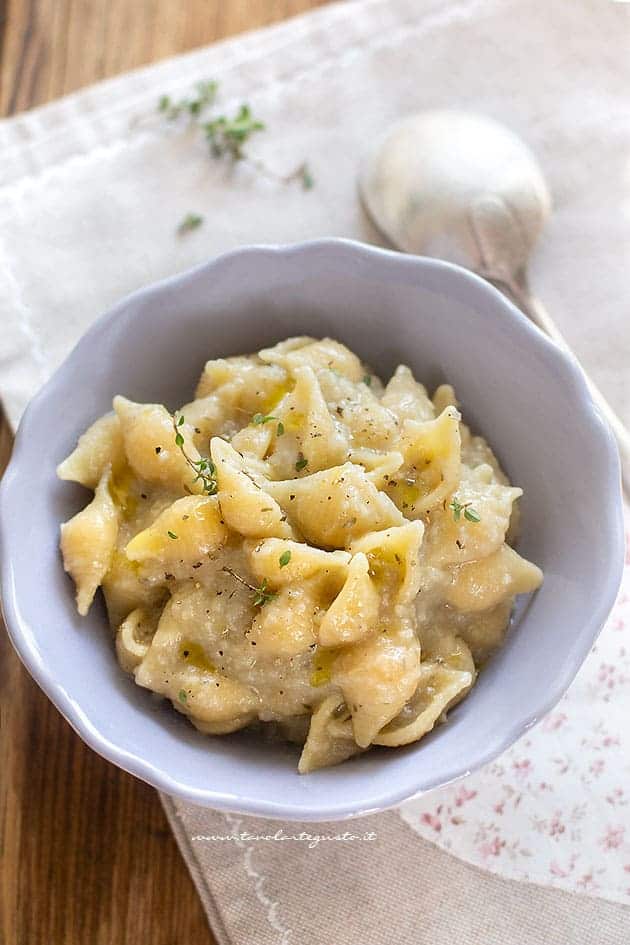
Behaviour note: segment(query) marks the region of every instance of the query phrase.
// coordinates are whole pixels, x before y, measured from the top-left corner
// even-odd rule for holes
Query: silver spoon
[[[362,200],[373,222],[394,246],[409,253],[440,257],[470,268],[505,292],[529,318],[575,359],[554,321],[530,291],[527,278],[527,261],[551,210],[551,199],[543,175],[533,154],[515,134],[492,119],[458,111],[440,110],[421,113],[403,120],[390,129],[362,170],[360,185]],[[630,433],[593,382],[586,378],[593,399],[614,432],[619,447],[624,485],[630,495]]]

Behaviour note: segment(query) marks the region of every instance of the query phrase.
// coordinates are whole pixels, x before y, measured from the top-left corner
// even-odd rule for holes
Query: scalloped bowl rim
[[[408,255],[347,239],[325,238],[292,244],[243,246],[129,294],[105,314],[96,319],[55,372],[31,400],[24,413],[16,435],[12,457],[0,485],[0,588],[6,625],[12,644],[32,677],[83,740],[101,756],[162,791],[198,805],[268,817],[309,820],[344,819],[388,809],[408,799],[458,780],[499,756],[554,706],[573,680],[612,608],[623,575],[624,535],[618,451],[612,432],[594,404],[579,365],[541,332],[514,305],[485,280],[460,266],[438,259]],[[571,662],[567,661],[544,700],[510,721],[499,738],[478,751],[464,764],[454,761],[448,776],[418,789],[408,784],[374,795],[368,791],[354,802],[329,801],[324,804],[288,804],[249,798],[241,794],[194,788],[168,771],[168,762],[158,768],[139,753],[130,752],[95,728],[62,682],[53,677],[41,659],[31,627],[22,619],[16,593],[7,510],[15,489],[19,489],[19,469],[29,448],[29,430],[41,406],[65,386],[73,369],[102,336],[109,333],[132,304],[160,294],[167,289],[184,289],[189,282],[226,264],[259,256],[297,256],[321,251],[371,259],[375,263],[447,273],[454,278],[467,281],[490,308],[498,309],[526,343],[553,359],[564,383],[572,385],[582,422],[589,425],[588,434],[604,449],[608,474],[605,492],[607,500],[600,513],[609,533],[612,562],[607,587],[602,591],[589,619],[589,630]]]

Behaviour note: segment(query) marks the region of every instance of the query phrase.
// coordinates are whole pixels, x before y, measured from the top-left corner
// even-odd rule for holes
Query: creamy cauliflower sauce
[[[292,338],[258,354],[208,361],[193,400],[171,415],[164,406],[114,398],[114,411],[93,423],[58,470],[59,476],[95,490],[91,504],[60,528],[64,566],[76,583],[78,612],[86,615],[98,587],[103,588],[119,662],[138,684],[164,696],[203,733],[225,734],[255,723],[303,745],[298,770],[306,772],[342,761],[372,745],[401,746],[422,738],[472,688],[480,665],[502,643],[515,596],[538,588],[543,573],[511,549],[521,489],[511,486],[486,442],[463,425],[451,386],[439,386],[432,399],[406,366],[400,366],[386,386],[347,348],[331,339]]]

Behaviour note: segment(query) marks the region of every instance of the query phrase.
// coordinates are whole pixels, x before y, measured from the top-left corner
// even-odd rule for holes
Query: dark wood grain
[[[186,945],[215,945],[201,906],[154,791],[101,759],[84,745],[26,674],[0,627],[0,942],[4,945]],[[118,72],[319,6],[326,0],[0,0],[0,114],[8,115],[42,103]],[[0,417],[0,471],[5,468],[12,446],[7,422]]]

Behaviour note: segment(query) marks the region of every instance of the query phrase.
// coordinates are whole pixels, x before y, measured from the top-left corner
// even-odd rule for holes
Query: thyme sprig
[[[209,459],[205,459],[202,457],[198,460],[193,460],[186,451],[184,438],[179,428],[184,424],[185,420],[184,415],[180,415],[178,420],[174,415],[172,419],[175,436],[175,444],[179,448],[187,463],[196,474],[193,483],[201,482],[204,493],[208,495],[215,495],[218,489],[218,485],[216,475],[216,468],[213,462]]]
[[[286,185],[295,182],[301,183],[303,190],[309,190],[314,187],[315,181],[309,166],[307,162],[303,162],[292,171],[286,174],[280,174],[268,167],[264,162],[245,156],[245,159],[254,167],[270,179],[274,180]]]
[[[187,112],[192,118],[196,118],[210,105],[214,103],[218,89],[218,81],[203,81],[197,83],[195,87],[195,94],[191,97],[182,99],[174,103],[169,95],[162,95],[158,102],[158,110],[164,114],[168,120],[175,120],[183,113]]]
[[[265,130],[265,123],[253,117],[250,106],[243,102],[232,119],[222,115],[208,122],[203,123],[202,128],[208,141],[212,155],[218,159],[228,154],[235,161],[241,160],[245,158],[243,147],[253,134]]]
[[[283,175],[276,172],[262,161],[250,157],[244,147],[254,135],[267,129],[265,123],[253,115],[251,107],[246,101],[240,105],[233,116],[220,114],[205,121],[201,119],[206,109],[215,103],[219,85],[217,81],[205,81],[197,83],[193,96],[173,101],[169,95],[162,95],[158,101],[158,109],[170,122],[175,120],[185,113],[201,130],[209,144],[211,156],[216,159],[226,158],[234,163],[245,161],[268,177],[284,184],[299,182],[305,191],[314,187],[314,177],[307,162],[302,162],[290,173]]]
[[[462,503],[455,497],[453,497],[448,507],[452,511],[455,522],[460,521],[462,514],[467,521],[474,523],[479,523],[481,519],[477,511],[473,508],[471,502]]]
[[[254,600],[253,602],[254,606],[262,606],[268,602],[277,598],[277,594],[268,590],[268,584],[267,579],[263,579],[263,580],[258,588],[256,588]]]
[[[181,235],[196,229],[202,225],[203,221],[203,216],[195,213],[187,213],[181,221],[176,231]]]
[[[247,103],[242,103],[233,118],[222,115],[202,125],[212,156],[219,159],[227,157],[233,161],[246,161],[267,177],[284,184],[289,184],[295,181],[300,182],[305,190],[313,189],[314,179],[307,163],[303,162],[294,170],[284,175],[277,173],[262,161],[249,157],[243,147],[255,133],[266,130],[265,123],[254,117],[251,108]]]
[[[230,575],[236,580],[251,591],[253,595],[253,606],[261,606],[277,598],[277,593],[269,590],[267,579],[263,579],[259,586],[255,586],[247,581],[230,567],[224,566],[222,570]]]

